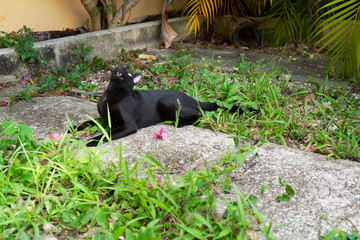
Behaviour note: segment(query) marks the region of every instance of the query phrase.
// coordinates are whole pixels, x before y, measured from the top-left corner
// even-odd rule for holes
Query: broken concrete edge
[[[83,42],[85,47],[90,46],[95,47],[88,55],[91,59],[95,56],[101,57],[105,60],[109,60],[114,59],[120,55],[122,48],[127,50],[134,49],[139,49],[153,47],[157,46],[163,42],[161,34],[161,20],[137,24],[124,26],[113,29],[109,29],[56,39],[49,40],[41,42],[34,43],[34,46],[38,53],[41,59],[47,61],[52,66],[57,68],[65,66],[68,63],[77,63],[81,58],[80,54],[72,54],[73,51],[80,48]],[[28,64],[23,62],[18,61],[18,53],[10,48],[0,49],[0,82],[3,82],[4,76],[9,75],[13,75],[19,78],[25,75],[37,72],[41,69],[41,63],[37,62]],[[194,32],[190,33],[186,26],[188,19],[187,17],[181,17],[167,20],[171,26],[178,34],[174,41],[190,40],[194,38]]]

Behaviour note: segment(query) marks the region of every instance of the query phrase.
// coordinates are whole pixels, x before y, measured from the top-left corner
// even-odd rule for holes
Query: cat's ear
[[[137,73],[136,75],[135,73],[133,80],[134,84],[136,84],[140,81],[142,77],[142,73]]]

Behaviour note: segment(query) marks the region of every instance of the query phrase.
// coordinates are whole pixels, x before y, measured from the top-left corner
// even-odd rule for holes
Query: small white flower
[[[47,223],[43,225],[43,230],[48,233],[49,233],[53,231],[53,228],[51,223]]]

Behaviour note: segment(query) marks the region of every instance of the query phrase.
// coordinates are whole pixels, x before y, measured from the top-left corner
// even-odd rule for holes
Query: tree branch
[[[90,16],[92,24],[92,31],[102,30],[101,29],[101,15],[97,7],[98,0],[81,0],[81,2]]]
[[[110,20],[109,18],[109,25],[111,25],[111,21],[112,22],[117,9],[117,5],[116,0],[111,0],[112,8],[112,15]]]
[[[107,26],[109,26],[113,18],[114,12],[116,11],[113,11],[113,7],[110,3],[109,5],[109,0],[100,0],[102,4],[104,9],[103,8],[103,13],[106,14],[106,22]],[[105,27],[104,25],[103,28]]]
[[[120,24],[124,22],[124,20],[126,13],[136,5],[141,0],[128,0],[123,2],[125,3],[118,9],[114,15],[114,16],[111,23],[110,22],[109,28],[114,28],[118,25],[116,24]]]

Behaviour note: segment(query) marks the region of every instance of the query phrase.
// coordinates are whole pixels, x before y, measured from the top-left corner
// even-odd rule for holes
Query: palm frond
[[[231,0],[223,0],[223,2],[222,7],[220,11],[221,15],[227,15],[242,16],[246,16],[250,14],[252,12],[254,12],[253,6],[253,2],[250,0],[241,1]]]
[[[268,10],[269,6],[272,6],[273,4],[273,0],[245,0],[245,1],[248,7],[249,6],[255,15],[256,16],[263,16],[266,11]],[[276,1],[274,2],[278,2],[280,1]],[[239,0],[238,2],[240,2]]]
[[[317,23],[321,22],[315,30],[314,34],[314,38],[321,38],[316,42],[315,46],[320,46],[319,51],[326,49],[325,54],[329,59],[326,70],[326,73],[333,69],[338,74],[348,77],[353,77],[360,79],[359,71],[360,67],[359,62],[360,48],[359,35],[360,33],[358,19],[359,21],[360,1],[356,0],[333,0],[318,10],[327,10],[317,19]]]
[[[271,26],[264,30],[264,37],[269,44],[276,46],[288,44],[291,41],[295,46],[299,44],[308,39],[307,29],[311,20],[311,19],[306,10],[303,6],[304,0],[299,1],[285,0],[280,1],[274,1],[268,12],[269,12],[264,19],[271,22]]]
[[[184,8],[184,12],[189,18],[188,23],[186,27],[190,26],[189,32],[190,32],[194,30],[195,34],[200,30],[199,16],[203,16],[205,18],[207,27],[208,28],[214,20],[216,15],[217,15],[218,11],[221,6],[222,2],[221,0],[188,0]]]

